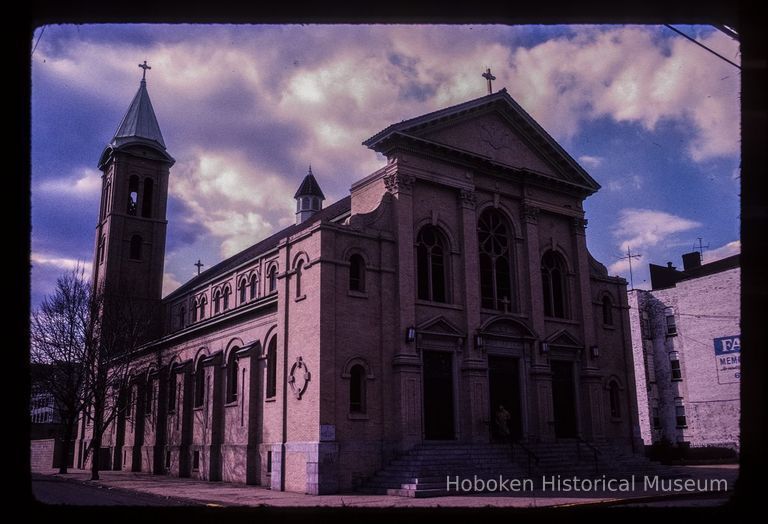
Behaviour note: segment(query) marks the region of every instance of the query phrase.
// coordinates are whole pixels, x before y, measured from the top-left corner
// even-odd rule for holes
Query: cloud
[[[176,279],[174,274],[168,272],[164,272],[163,278],[162,295],[165,297],[176,289],[181,286],[181,282]]]
[[[628,274],[630,265],[629,259],[621,259],[609,265],[607,269],[609,273],[613,275],[620,274]],[[634,273],[637,274],[639,268],[644,267],[647,263],[646,255],[638,255],[640,258],[632,258],[632,268]]]
[[[346,194],[351,184],[382,166],[385,159],[360,145],[362,141],[392,123],[485,95],[485,81],[479,76],[489,65],[497,77],[494,89],[504,88],[555,137],[568,140],[594,121],[630,123],[648,131],[670,121],[684,130],[686,154],[697,161],[739,153],[739,78],[735,69],[662,27],[584,27],[550,28],[516,26],[294,25],[139,25],[48,25],[34,56],[32,70],[34,235],[45,239],[45,248],[81,237],[76,242],[92,250],[92,229],[98,209],[99,172],[80,166],[97,160],[139,85],[138,63],[146,59],[152,67],[147,76],[148,89],[170,153],[177,159],[170,176],[168,273],[178,280],[199,256],[214,264],[214,252],[224,258],[293,222],[293,194],[310,163],[327,197],[326,205]],[[732,59],[738,45],[717,31],[706,31],[698,39]],[[651,177],[619,175],[602,184],[611,192],[638,188]],[[630,234],[630,225],[621,240],[651,239],[670,234],[663,226],[655,232]],[[579,159],[588,169],[604,166],[603,156],[582,155]],[[55,257],[80,253],[70,246]],[[92,201],[87,217],[81,202]]]
[[[634,209],[630,208],[619,211],[619,220],[613,231],[613,235],[619,240],[621,252],[625,252],[628,247],[637,250],[655,246],[669,237],[677,233],[700,227],[700,223],[680,217],[661,211],[646,209]]]
[[[713,262],[737,254],[741,253],[741,245],[740,240],[735,240],[717,248],[709,250],[705,250],[703,253],[703,259],[704,263]]]
[[[63,272],[82,268],[84,272],[84,276],[86,280],[91,279],[92,263],[77,259],[60,257],[34,252],[30,255],[30,259],[33,266],[39,265],[57,269]]]
[[[692,135],[686,152],[698,163],[714,157],[739,154],[740,118],[739,100],[732,94],[739,91],[739,77],[734,68],[681,37],[659,38],[659,29],[633,27],[605,30],[589,27],[575,34],[550,40],[530,48],[520,47],[514,52],[513,65],[516,71],[514,80],[509,83],[511,92],[532,115],[555,134],[567,138],[577,133],[583,122],[605,117],[617,122],[638,123],[651,132],[663,120],[682,122],[691,127]],[[704,45],[729,49],[731,55],[738,51],[737,44],[716,30],[699,39]]]
[[[586,155],[583,155],[578,158],[579,162],[590,168],[597,168],[602,164],[604,159],[602,157]]]
[[[292,198],[295,189],[283,178],[266,168],[254,165],[242,155],[224,154],[208,151],[199,151],[193,158],[176,166],[170,189],[177,199],[183,202],[188,215],[179,217],[205,231],[221,244],[220,256],[226,258],[266,237],[273,232],[278,224],[287,225],[282,219],[292,216],[295,204]]]
[[[87,168],[78,168],[73,174],[66,177],[45,179],[38,183],[33,189],[46,193],[74,198],[87,199],[97,198],[101,190],[101,174],[98,170]]]

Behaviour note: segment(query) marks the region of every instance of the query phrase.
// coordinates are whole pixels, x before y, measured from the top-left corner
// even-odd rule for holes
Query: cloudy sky
[[[703,238],[705,263],[739,252],[740,133],[739,70],[663,26],[609,26],[205,25],[50,25],[36,29],[32,42],[32,118],[31,183],[32,205],[31,298],[33,307],[51,290],[58,275],[80,262],[90,269],[100,190],[99,155],[114,133],[142,78],[138,63],[149,61],[148,88],[169,152],[178,160],[171,171],[164,292],[168,293],[197,273],[193,263],[200,259],[208,267],[295,221],[293,194],[310,164],[330,203],[348,194],[350,185],[383,165],[383,159],[360,142],[392,123],[485,95],[484,70],[489,65],[497,78],[493,90],[504,87],[603,187],[586,201],[588,249],[615,274],[629,277],[627,262],[619,259],[628,246],[642,257],[632,263],[635,287],[649,287],[648,263],[682,265],[680,255],[691,250],[698,237]],[[733,62],[740,63],[739,43],[710,26],[676,26]]]

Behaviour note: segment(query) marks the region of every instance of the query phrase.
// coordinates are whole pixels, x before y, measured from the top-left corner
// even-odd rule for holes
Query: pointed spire
[[[111,143],[116,147],[134,141],[153,141],[165,151],[166,148],[154,110],[147,91],[145,78],[146,72],[150,67],[146,63],[138,65],[143,69],[143,76],[138,90],[132,101],[115,134]]]
[[[299,198],[303,196],[313,196],[320,197],[321,201],[325,199],[324,195],[312,172],[311,165],[310,163],[308,170],[308,172],[293,198]]]

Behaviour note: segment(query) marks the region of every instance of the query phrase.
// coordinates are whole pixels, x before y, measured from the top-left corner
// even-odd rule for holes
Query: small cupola
[[[297,203],[296,220],[297,224],[302,222],[309,218],[322,209],[322,203],[325,198],[314,176],[310,164],[307,175],[304,178],[294,197]]]

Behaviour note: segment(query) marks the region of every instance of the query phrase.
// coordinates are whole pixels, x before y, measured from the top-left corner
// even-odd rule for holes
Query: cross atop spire
[[[489,95],[492,94],[492,81],[497,79],[496,78],[496,77],[492,75],[490,68],[487,68],[485,74],[484,72],[481,76],[487,80],[487,84],[488,92]]]
[[[137,66],[143,69],[142,83],[143,82],[145,82],[146,72],[149,68],[150,70],[152,68],[148,65],[146,60],[142,63],[144,64],[140,64]]]

